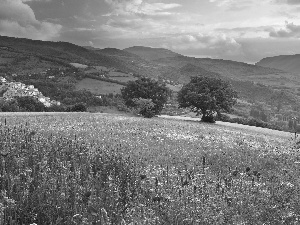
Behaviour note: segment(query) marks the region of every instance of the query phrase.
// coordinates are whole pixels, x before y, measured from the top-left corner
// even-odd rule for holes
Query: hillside
[[[120,61],[116,58],[93,51],[77,45],[65,42],[56,42],[33,40],[22,38],[17,38],[0,36],[0,72],[20,72],[24,73],[29,72],[39,72],[50,67],[69,67],[69,63],[78,63],[90,65],[96,65],[116,68],[125,71],[129,71],[129,69]]]
[[[263,59],[257,63],[256,64],[256,65],[266,67],[278,69],[299,75],[300,75],[300,54],[296,54],[298,55],[283,55],[272,57],[268,57]]]
[[[154,48],[139,46],[135,46],[128,48],[124,49],[124,51],[129,52],[133,54],[137,55],[144,59],[149,60],[156,60],[156,59],[172,57],[180,56],[180,54],[176,53],[166,49],[160,48]]]
[[[138,56],[134,54],[132,54],[132,53],[121,50],[114,48],[106,48],[102,49],[96,50],[97,53],[101,53],[106,55],[115,56],[128,57],[135,58]]]
[[[18,78],[12,76],[17,74],[19,81],[26,80],[27,84],[39,82],[39,86],[51,76],[51,85],[61,87],[67,84],[70,91],[73,90],[78,91],[87,90],[96,95],[114,93],[120,93],[119,89],[125,85],[128,81],[137,79],[140,75],[159,80],[165,83],[174,90],[179,90],[182,84],[189,82],[191,76],[203,76],[218,77],[230,81],[242,100],[252,103],[257,102],[266,106],[270,104],[270,99],[275,91],[285,91],[289,97],[288,101],[290,105],[290,109],[296,105],[300,105],[300,90],[298,90],[300,83],[300,78],[291,73],[276,69],[227,60],[217,59],[188,57],[176,53],[166,49],[137,46],[122,50],[114,48],[109,48],[101,49],[90,47],[82,47],[71,43],[61,42],[38,41],[21,38],[15,38],[0,36],[0,75],[9,74],[13,80]],[[240,110],[246,114],[249,114],[249,106]],[[51,92],[45,87],[44,89],[51,95]],[[23,79],[20,75],[24,75]]]
[[[219,59],[201,58],[188,57],[178,54],[166,49],[145,47],[138,46],[125,49],[123,51],[129,52],[140,57],[141,58],[128,58],[119,56],[118,59],[122,61],[129,68],[136,71],[141,74],[151,77],[156,78],[162,77],[164,79],[168,79],[180,83],[185,83],[189,81],[189,77],[197,75],[219,76],[226,79],[231,79],[239,81],[251,81],[255,83],[261,83],[282,90],[288,90],[295,93],[298,92],[297,87],[300,83],[300,78],[288,72],[273,68],[269,68],[245,63]]]

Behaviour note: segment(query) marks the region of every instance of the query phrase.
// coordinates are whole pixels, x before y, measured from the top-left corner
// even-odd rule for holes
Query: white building
[[[2,83],[6,83],[7,82],[6,78],[2,77],[0,77],[0,82]]]
[[[33,85],[30,85],[26,86],[25,84],[18,82],[11,82],[9,83],[5,83],[5,85],[1,85],[6,88],[8,89],[4,92],[3,97],[4,99],[9,100],[15,97],[22,97],[29,96],[34,97],[44,104],[46,107],[50,107],[52,104],[59,105],[60,105],[60,102],[54,101],[50,101],[52,100],[48,97],[43,96],[43,95],[36,87],[35,89]],[[1,81],[1,76],[0,79]]]

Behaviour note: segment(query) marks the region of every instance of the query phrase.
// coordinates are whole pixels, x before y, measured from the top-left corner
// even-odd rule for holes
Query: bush
[[[4,102],[2,106],[1,107],[2,111],[5,112],[16,112],[20,111],[20,109],[16,100],[15,99],[8,101]]]
[[[64,106],[60,105],[61,106],[57,105],[52,105],[49,107],[45,109],[49,112],[65,112],[66,110],[66,108]]]
[[[42,103],[37,99],[33,97],[27,96],[23,97],[17,97],[15,98],[20,109],[19,109],[20,111],[35,112],[41,112],[46,110],[46,108],[44,104]]]
[[[204,122],[211,123],[215,123],[216,120],[215,119],[214,115],[205,115],[207,116],[202,116],[201,121]]]
[[[283,129],[279,126],[258,120],[254,118],[247,119],[245,118],[230,118],[229,116],[221,115],[223,116],[218,116],[217,119],[219,121],[234,123],[242,124],[244,125],[260,127],[265,128],[282,131]]]
[[[219,113],[218,115],[217,113],[216,120],[219,121],[225,121],[223,122],[227,121],[226,122],[230,120],[231,118],[227,115]]]
[[[67,107],[67,110],[65,111],[70,112],[86,112],[87,110],[87,106],[83,103],[78,103],[72,106]]]
[[[151,118],[155,116],[155,105],[152,101],[151,99],[135,98],[131,100],[134,102],[135,106],[136,113],[141,115],[145,117],[146,118]]]

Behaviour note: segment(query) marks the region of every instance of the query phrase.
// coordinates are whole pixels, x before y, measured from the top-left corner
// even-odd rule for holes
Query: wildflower
[[[101,213],[102,217],[104,220],[105,224],[106,224],[110,223],[110,219],[109,219],[107,211],[103,208],[101,208]]]
[[[182,187],[190,185],[189,184],[189,183],[187,179],[183,182],[182,183]]]
[[[9,152],[7,151],[1,151],[0,153],[2,157],[5,157],[3,158],[7,157]]]
[[[233,201],[233,198],[229,197],[227,197],[226,195],[225,200],[228,206],[232,206],[231,205]]]
[[[238,172],[237,168],[231,173],[233,177],[234,177],[238,176],[239,172]]]
[[[250,167],[246,167],[246,173],[250,172],[251,168],[250,170]]]
[[[34,136],[36,133],[36,131],[31,131],[29,135],[30,136]]]
[[[181,189],[180,191],[179,189],[179,197],[181,197],[182,193]]]
[[[253,175],[257,177],[259,179],[261,175],[258,171],[253,171]]]
[[[145,174],[141,174],[140,177],[141,181],[142,180],[146,179],[146,175]]]
[[[82,215],[80,214],[75,214],[73,217],[73,218],[82,217]]]
[[[126,223],[124,219],[122,217],[120,224],[121,225],[126,225]]]
[[[159,181],[158,183],[158,178],[156,176],[155,181],[155,186],[158,187]]]
[[[152,198],[153,202],[160,202],[161,201],[161,197],[157,196],[156,196]]]

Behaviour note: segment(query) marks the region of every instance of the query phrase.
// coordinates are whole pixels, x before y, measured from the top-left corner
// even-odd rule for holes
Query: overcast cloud
[[[59,33],[63,25],[51,23],[44,21],[40,21],[36,19],[35,14],[31,7],[29,5],[25,4],[25,0],[0,0],[0,34],[3,35],[19,37],[24,37],[33,39],[50,40],[54,38],[59,36]]]
[[[0,35],[29,38],[34,39],[60,41],[68,41],[80,45],[89,45],[100,48],[109,47],[124,48],[136,45],[155,47],[163,47],[190,56],[220,58],[248,62],[252,63],[258,61],[263,57],[282,54],[293,54],[300,53],[300,0],[184,0],[38,0],[0,0]]]

